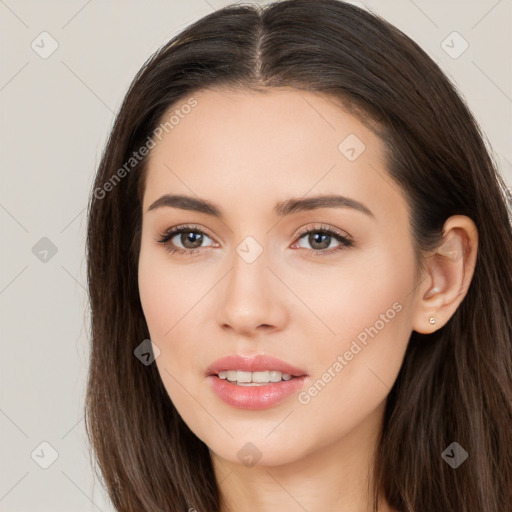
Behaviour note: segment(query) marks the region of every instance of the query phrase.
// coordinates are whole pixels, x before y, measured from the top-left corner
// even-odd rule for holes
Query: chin
[[[222,459],[231,463],[247,467],[262,466],[275,467],[295,463],[305,457],[314,450],[313,444],[305,444],[304,439],[312,440],[310,435],[302,434],[299,439],[284,432],[281,436],[276,433],[268,434],[272,429],[267,429],[267,435],[249,435],[243,432],[239,435],[227,426],[228,430],[232,433],[233,438],[226,439],[226,435],[212,440],[211,434],[202,439],[213,454]]]

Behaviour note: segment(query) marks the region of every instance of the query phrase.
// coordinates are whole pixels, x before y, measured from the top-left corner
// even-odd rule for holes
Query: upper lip
[[[258,355],[246,356],[235,354],[220,359],[211,364],[206,370],[207,376],[216,375],[221,371],[234,370],[256,372],[261,371],[272,370],[291,375],[295,377],[299,377],[307,374],[305,371],[277,358],[267,355]]]

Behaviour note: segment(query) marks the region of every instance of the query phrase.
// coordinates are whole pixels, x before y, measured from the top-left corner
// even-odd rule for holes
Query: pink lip
[[[206,376],[213,390],[221,400],[230,405],[239,408],[256,410],[269,408],[279,403],[301,388],[308,377],[305,371],[273,357],[264,355],[259,355],[252,357],[234,355],[217,360],[206,370]],[[240,386],[218,377],[218,373],[225,370],[258,371],[273,370],[290,374],[295,378],[288,380],[261,386]]]

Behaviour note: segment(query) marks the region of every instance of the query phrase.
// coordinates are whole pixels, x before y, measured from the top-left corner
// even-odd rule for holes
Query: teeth
[[[231,382],[235,382],[239,385],[262,385],[275,382],[279,382],[282,380],[287,381],[292,378],[291,374],[282,373],[278,371],[264,371],[252,372],[244,371],[228,370],[219,372],[218,376],[220,379],[227,380]]]
[[[269,377],[271,382],[279,382],[281,379],[282,375],[280,372],[276,371],[270,371],[269,373]]]

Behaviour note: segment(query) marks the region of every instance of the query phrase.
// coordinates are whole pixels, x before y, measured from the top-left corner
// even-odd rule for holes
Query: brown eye
[[[353,241],[339,232],[331,228],[322,226],[320,228],[304,230],[299,235],[299,240],[306,239],[306,243],[310,245],[311,249],[308,251],[316,255],[322,255],[331,254],[344,248],[353,246]],[[339,245],[331,246],[333,240],[337,241]],[[304,247],[303,245],[295,244],[295,246]]]
[[[320,250],[329,248],[330,244],[334,237],[326,233],[320,232],[314,232],[307,235],[308,244],[309,243],[313,249],[320,249]]]
[[[168,230],[167,230],[157,242],[165,246],[167,251],[172,253],[177,252],[181,254],[189,254],[198,252],[206,238],[211,240],[211,238],[198,228],[191,226],[179,226]]]
[[[180,235],[179,239],[180,243],[184,246],[184,248],[194,249],[201,246],[203,239],[203,234],[197,232],[191,231],[184,231],[179,234]]]

